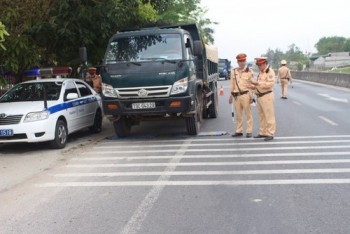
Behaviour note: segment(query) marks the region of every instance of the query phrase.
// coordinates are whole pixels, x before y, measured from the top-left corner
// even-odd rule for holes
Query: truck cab
[[[147,28],[116,33],[109,41],[101,70],[102,82],[102,96],[105,113],[114,123],[115,130],[118,136],[129,136],[131,126],[145,120],[164,118],[185,118],[189,135],[197,134],[199,130],[199,124],[208,111],[209,107],[206,96],[217,88],[212,85],[217,79],[217,55],[216,62],[208,63],[208,57],[205,52],[207,50],[200,37],[199,31],[195,25],[183,25],[160,28]],[[213,72],[212,76],[208,75],[208,69]]]

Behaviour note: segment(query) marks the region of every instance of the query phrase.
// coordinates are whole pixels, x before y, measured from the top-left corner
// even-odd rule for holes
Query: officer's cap
[[[255,58],[257,66],[259,64],[262,64],[267,62],[267,57],[258,57],[260,58]]]
[[[92,74],[96,72],[96,68],[94,67],[90,67],[88,70],[89,73]]]
[[[287,63],[287,61],[286,60],[282,60],[281,63],[281,65],[286,65]]]
[[[236,56],[237,61],[246,61],[246,59],[247,55],[245,53],[241,53]]]

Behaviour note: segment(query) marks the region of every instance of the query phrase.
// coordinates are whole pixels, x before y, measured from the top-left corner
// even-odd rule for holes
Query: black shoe
[[[264,138],[268,136],[263,135],[259,135],[261,134],[254,136],[254,138]]]
[[[252,133],[246,133],[246,138],[251,138],[252,137]]]
[[[239,133],[235,132],[237,133],[232,134],[232,137],[236,137],[243,136],[243,133]]]
[[[274,139],[274,137],[272,136],[268,136],[266,137],[265,137],[264,141],[269,141]]]

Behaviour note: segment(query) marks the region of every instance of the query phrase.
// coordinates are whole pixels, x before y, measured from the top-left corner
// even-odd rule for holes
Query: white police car
[[[18,84],[0,97],[0,143],[21,142],[35,142],[50,141],[52,148],[64,148],[66,144],[68,135],[79,130],[89,127],[92,132],[97,133],[101,131],[103,114],[101,97],[88,84],[81,80],[69,78],[53,78],[51,79],[39,79],[25,82]],[[37,69],[28,71],[26,75],[42,75],[47,70]],[[55,74],[52,69],[50,73]]]

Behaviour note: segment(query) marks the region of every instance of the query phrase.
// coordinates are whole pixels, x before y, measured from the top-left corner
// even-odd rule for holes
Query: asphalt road
[[[125,139],[114,138],[110,125],[106,124],[102,135],[92,136],[83,132],[71,138],[66,150],[51,151],[43,145],[31,145],[21,144],[19,148],[12,145],[0,146],[1,177],[0,208],[0,233],[270,233],[350,233],[348,218],[350,214],[350,130],[349,111],[350,91],[346,90],[297,82],[289,90],[288,100],[280,99],[280,86],[275,86],[275,106],[277,129],[275,140],[267,143],[259,139],[233,138],[229,135],[236,130],[231,117],[231,108],[228,102],[228,81],[219,81],[224,89],[224,96],[220,96],[220,112],[218,118],[206,120],[201,127],[201,137],[187,137],[184,121],[166,122],[148,122],[134,128],[132,137]],[[253,107],[254,119],[254,134],[258,133],[257,107]],[[16,178],[16,172],[21,178],[7,182],[7,178]],[[40,168],[33,163],[38,161]],[[219,135],[226,131],[228,135]]]

